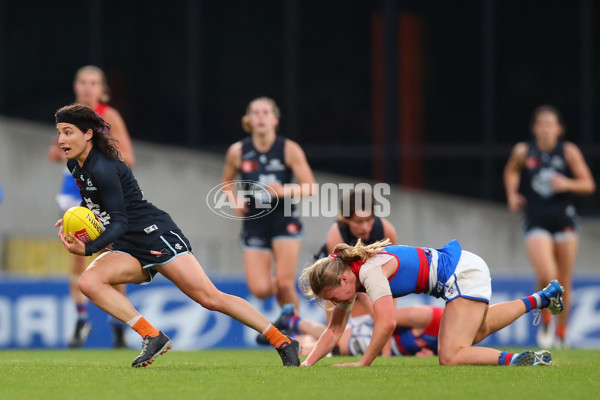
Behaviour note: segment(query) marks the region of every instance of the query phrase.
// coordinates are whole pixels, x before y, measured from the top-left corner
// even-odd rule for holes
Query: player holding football
[[[310,367],[332,350],[342,334],[358,292],[365,291],[373,303],[375,322],[371,341],[359,362],[342,364],[342,366],[366,366],[371,364],[389,340],[396,326],[394,298],[413,293],[424,293],[446,299],[446,306],[440,324],[438,343],[439,361],[441,365],[462,365],[469,364],[492,365],[550,365],[552,361],[550,352],[544,350],[539,352],[526,351],[518,354],[509,353],[489,348],[472,345],[506,326],[530,310],[547,308],[554,314],[563,310],[562,298],[563,288],[554,280],[543,290],[522,299],[488,306],[491,295],[491,278],[486,263],[477,255],[463,250],[457,241],[451,241],[445,247],[438,249],[403,246],[389,246],[389,241],[384,241],[365,246],[359,241],[354,247],[343,244],[337,245],[332,254],[319,260],[304,270],[300,278],[300,285],[306,295],[315,298],[319,301],[328,300],[335,304],[331,320],[314,348],[302,365]]]
[[[89,107],[78,104],[73,104],[59,109],[55,114],[59,145],[68,160],[67,166],[78,183],[83,201],[97,216],[106,229],[97,239],[89,243],[83,243],[71,234],[72,244],[65,237],[59,220],[55,226],[61,226],[58,234],[65,248],[73,254],[90,256],[112,243],[112,247],[95,259],[83,273],[79,281],[79,289],[97,306],[119,320],[124,322],[139,334],[143,340],[141,353],[131,364],[135,367],[144,367],[152,363],[157,356],[166,352],[171,348],[171,341],[166,335],[153,327],[113,285],[150,282],[156,273],[160,273],[175,284],[181,291],[206,308],[224,313],[263,334],[277,350],[285,366],[299,366],[299,343],[285,336],[245,300],[219,291],[212,283],[192,253],[189,242],[168,214],[146,201],[129,167],[119,157],[119,153],[108,133],[110,126]]]
[[[110,99],[110,92],[104,72],[98,67],[89,65],[80,68],[76,71],[73,88],[77,102],[89,106],[111,126],[111,136],[116,139],[119,151],[123,159],[130,167],[134,165],[135,159],[130,137],[125,123],[119,112],[107,104]],[[92,329],[88,316],[87,298],[79,291],[77,283],[85,268],[86,258],[78,255],[72,255],[69,284],[71,297],[76,307],[77,315],[76,324],[72,338],[68,344],[70,348],[79,348],[83,346]],[[66,166],[63,172],[63,182],[60,192],[56,198],[61,214],[72,207],[80,205],[81,199],[78,188]],[[114,348],[126,348],[124,328],[120,321],[112,320],[111,325],[114,337]],[[66,159],[55,138],[49,149],[48,156],[51,161],[64,163]],[[118,288],[124,294],[127,286],[123,285]]]

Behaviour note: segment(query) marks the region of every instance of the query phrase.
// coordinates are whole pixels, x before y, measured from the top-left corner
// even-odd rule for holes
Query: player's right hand
[[[508,206],[510,211],[515,212],[519,212],[525,206],[526,202],[526,201],[525,197],[518,193],[514,193],[514,194],[508,196],[507,201],[508,199]]]
[[[243,217],[248,213],[249,209],[246,203],[242,203],[242,205],[235,208],[234,209],[234,214],[238,217]]]

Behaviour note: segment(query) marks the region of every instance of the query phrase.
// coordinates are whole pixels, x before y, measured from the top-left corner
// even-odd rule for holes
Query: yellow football
[[[92,211],[85,207],[78,206],[68,209],[65,213],[63,219],[63,228],[66,238],[70,241],[69,233],[71,233],[80,240],[85,243],[88,243],[96,239],[102,232],[103,228],[100,222]]]

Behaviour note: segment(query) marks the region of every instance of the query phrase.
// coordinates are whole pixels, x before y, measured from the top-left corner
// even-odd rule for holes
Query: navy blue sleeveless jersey
[[[90,255],[113,243],[117,246],[119,240],[126,232],[145,233],[160,233],[178,229],[176,225],[168,214],[145,200],[137,182],[128,165],[120,160],[108,159],[93,146],[82,167],[75,159],[68,160],[67,166],[79,188],[82,199],[81,205],[93,211],[106,229],[96,240],[86,244],[86,255]]]
[[[287,138],[277,136],[274,143],[269,150],[263,153],[259,152],[254,146],[251,138],[247,138],[242,141],[241,172],[241,180],[250,181],[258,182],[263,185],[267,185],[275,182],[284,185],[292,182],[292,171],[285,163],[284,149]],[[276,208],[273,212],[266,216],[272,218],[282,217],[284,212],[283,200],[270,199],[271,206]],[[251,198],[248,205],[250,211],[245,215],[250,217],[265,211],[256,207],[256,202],[255,198]],[[255,185],[248,183],[245,188],[247,190],[261,189],[261,186]],[[266,197],[260,200],[263,204],[270,203]],[[266,195],[265,191],[259,190],[256,193]],[[262,217],[260,220],[265,221]]]
[[[384,239],[384,229],[383,224],[381,218],[375,216],[373,226],[368,239],[363,241],[362,240],[363,244],[368,245]],[[353,235],[352,234],[348,225],[344,223],[338,222],[337,224],[345,244],[352,246],[356,245],[358,238]]]
[[[564,141],[559,141],[553,150],[547,153],[540,151],[535,142],[528,143],[528,149],[524,168],[521,174],[521,185],[520,189],[527,201],[525,208],[525,212],[527,216],[538,215],[550,215],[564,213],[566,208],[572,205],[572,196],[568,193],[557,193],[553,187],[550,181],[553,174],[558,173],[571,178],[572,174],[565,158],[564,151]]]
[[[384,234],[384,229],[382,219],[379,217],[375,216],[373,226],[368,239],[363,241],[362,240],[363,244],[368,245],[376,242],[385,239]],[[338,220],[337,225],[343,240],[343,242],[351,246],[356,245],[358,238],[351,234],[350,230],[348,225],[339,221]],[[314,261],[315,261],[321,258],[327,257],[329,253],[325,243],[313,257]]]

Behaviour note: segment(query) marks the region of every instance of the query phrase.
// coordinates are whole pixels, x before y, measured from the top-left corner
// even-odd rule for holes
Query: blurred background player
[[[595,183],[589,168],[579,148],[574,144],[563,140],[564,126],[559,111],[551,106],[544,105],[537,108],[533,114],[532,123],[533,141],[515,144],[504,171],[504,181],[509,209],[514,212],[524,210],[525,217],[524,226],[525,242],[530,261],[536,273],[538,291],[554,279],[559,280],[565,289],[564,299],[565,311],[558,316],[555,332],[550,328],[551,316],[546,309],[542,315],[542,324],[538,331],[538,344],[542,347],[565,346],[566,325],[569,313],[573,271],[578,243],[578,219],[572,196],[590,194],[595,191]]]
[[[353,247],[360,237],[362,243],[367,245],[388,238],[393,245],[397,243],[396,231],[392,224],[384,218],[375,215],[375,199],[371,192],[364,190],[354,190],[354,189],[341,198],[337,221],[330,228],[327,234],[326,242],[315,256],[315,260],[322,258],[333,252],[336,245],[340,243],[345,243]]]
[[[131,168],[135,162],[131,140],[125,123],[119,112],[107,104],[110,99],[110,90],[103,70],[95,66],[90,65],[79,68],[76,73],[73,86],[76,102],[90,107],[107,122],[111,125],[110,134],[116,139],[119,151],[123,159]],[[76,306],[77,318],[73,336],[69,343],[69,348],[78,348],[83,346],[92,329],[88,317],[87,298],[79,291],[77,283],[85,268],[86,262],[86,257],[72,254],[69,283],[71,297]],[[61,217],[67,209],[81,204],[81,198],[77,184],[66,167],[63,171],[63,180],[60,192],[56,197]],[[114,348],[126,348],[124,325],[117,320],[111,319],[111,326],[114,336]],[[49,149],[48,158],[54,162],[66,163],[64,152],[59,148],[55,137]],[[127,287],[122,284],[119,289],[124,295]]]
[[[437,355],[439,327],[444,308],[429,306],[410,306],[395,309],[396,326],[388,346],[383,347],[382,356],[399,356],[403,355],[422,356],[428,356]],[[373,333],[374,324],[372,316],[373,311],[368,298],[366,304],[371,307],[369,312],[363,307],[357,307],[358,299],[353,308],[352,315],[339,341],[332,351],[332,355],[345,355],[362,356],[369,344]],[[308,355],[326,328],[324,324],[304,319],[294,314],[290,306],[285,306],[279,318],[273,324],[283,332],[294,334],[294,338],[302,345],[302,355]],[[359,293],[359,297],[368,297],[363,293]]]
[[[292,206],[292,215],[285,215],[284,199],[289,198],[310,195],[314,181],[313,173],[300,146],[294,141],[276,135],[280,119],[280,110],[274,100],[266,97],[259,97],[248,104],[246,112],[242,119],[242,128],[249,133],[250,137],[231,145],[227,152],[222,180],[224,191],[230,192],[230,199],[237,202],[236,212],[238,216],[244,217],[241,237],[246,281],[251,294],[263,300],[275,294],[279,303],[293,304],[297,311],[299,306],[295,280],[303,233],[303,228]],[[257,182],[268,187],[272,194],[277,196],[279,201],[274,211],[263,217],[253,219],[251,218],[264,211],[256,206],[257,198],[250,198],[248,203],[235,199],[234,187],[229,182],[235,179],[239,172],[241,180]],[[245,188],[249,190],[261,188],[248,183]],[[291,185],[293,175],[301,185]],[[273,260],[275,264],[274,277],[271,273]],[[270,205],[275,206],[275,199]]]

